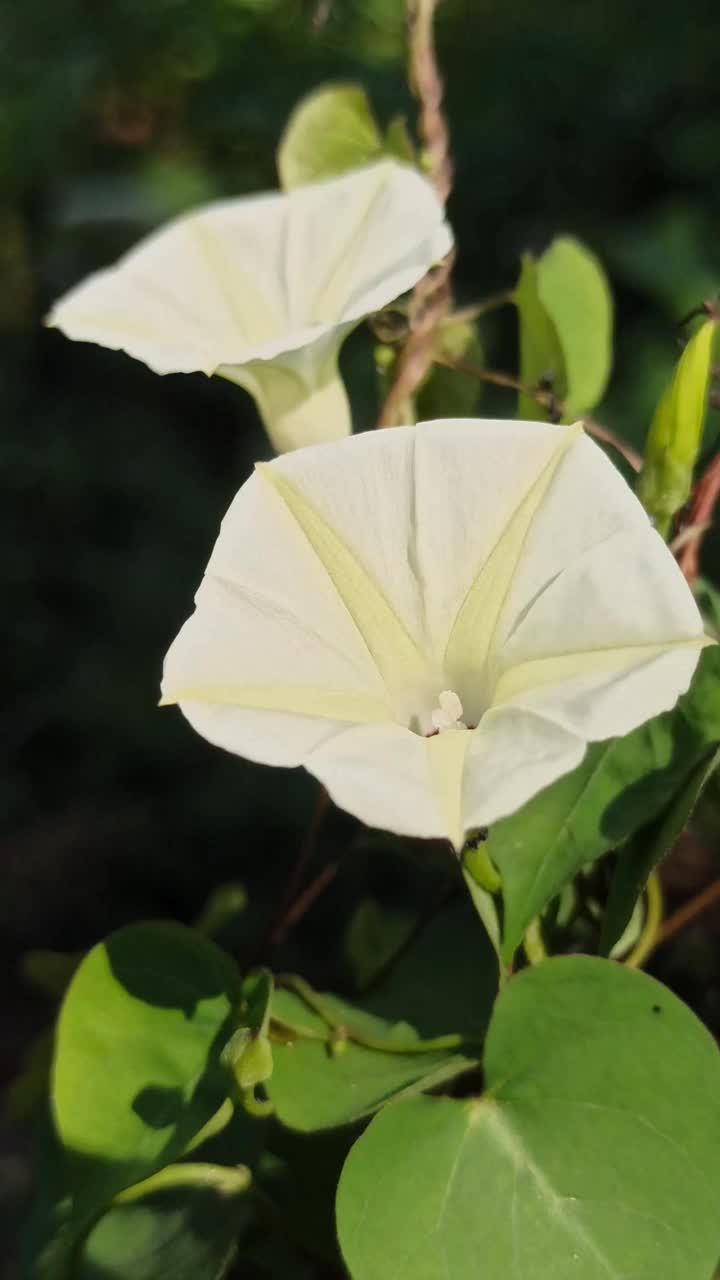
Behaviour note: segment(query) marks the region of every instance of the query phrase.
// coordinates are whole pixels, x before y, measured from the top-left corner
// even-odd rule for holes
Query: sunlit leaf
[[[347,83],[323,85],[301,100],[292,113],[285,128],[277,151],[277,165],[282,186],[287,189],[340,174],[378,159],[386,149],[366,92],[360,85]],[[397,125],[392,136],[395,154],[397,143]]]
[[[656,981],[608,961],[575,957],[551,960],[514,978],[498,1001],[486,1044],[484,1096],[464,1099],[416,1097],[385,1106],[351,1150],[338,1189],[337,1212],[340,1243],[353,1280],[435,1280],[471,1276],[484,1280],[530,1277],[539,1280],[708,1280],[720,1251],[716,1190],[720,1172],[720,1057],[711,1037],[688,1009]]]
[[[229,1020],[239,994],[239,980],[228,957],[200,934],[174,924],[139,924],[121,930],[94,948],[80,965],[66,995],[58,1023],[52,1083],[52,1106],[58,1133],[68,1153],[68,1174],[78,1207],[105,1203],[116,1192],[174,1161],[219,1106],[225,1081],[218,1064],[220,1050],[229,1033]]]
[[[554,396],[564,404],[563,420],[569,422],[590,411],[602,397],[608,380],[612,357],[612,300],[603,268],[590,250],[571,236],[557,237],[538,259],[525,255],[515,297],[520,322],[520,376],[524,386],[536,388],[545,383]],[[521,394],[518,411],[520,417],[547,418],[547,412],[529,396]]]

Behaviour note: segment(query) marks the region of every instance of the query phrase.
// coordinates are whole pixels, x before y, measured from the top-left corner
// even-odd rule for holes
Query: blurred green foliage
[[[311,812],[314,786],[304,776],[273,773],[210,749],[177,715],[155,707],[162,655],[187,612],[224,508],[255,458],[269,455],[251,400],[236,388],[198,376],[157,377],[122,355],[67,341],[40,326],[49,302],[87,273],[109,262],[155,224],[200,201],[277,185],[273,152],[296,100],[325,80],[361,81],[382,126],[414,110],[405,82],[403,4],[398,0],[204,0],[0,0],[0,358],[5,710],[0,794],[4,887],[0,917],[5,962],[32,946],[83,949],[119,923],[151,914],[193,919],[204,896],[222,879],[243,879],[256,911],[273,904]],[[639,444],[677,357],[676,321],[720,284],[720,115],[719,40],[715,1],[611,0],[600,6],[489,0],[442,0],[437,30],[457,172],[449,210],[461,248],[454,283],[461,304],[514,285],[522,252],[541,253],[559,232],[579,237],[598,255],[611,276],[617,306],[616,374],[597,416]],[[372,423],[375,406],[372,337],[359,331],[344,350],[344,366],[364,426]],[[4,1072],[10,1073],[30,1032],[47,1014],[18,983],[9,987]],[[516,318],[511,310],[480,322],[480,342],[494,368],[516,367]],[[483,412],[514,413],[512,392],[484,391]],[[403,877],[389,875],[391,906],[402,902]],[[718,548],[709,538],[704,571],[711,579]],[[320,936],[332,931],[332,909],[319,915]],[[352,889],[356,903],[366,887],[359,872]],[[254,923],[250,910],[241,917],[250,937]]]

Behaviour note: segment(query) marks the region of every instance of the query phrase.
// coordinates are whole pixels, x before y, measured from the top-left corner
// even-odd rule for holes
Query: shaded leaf
[[[172,1276],[174,1280],[215,1280],[224,1275],[233,1258],[236,1240],[250,1213],[241,1179],[226,1178],[225,1184],[157,1189],[137,1200],[111,1208],[90,1232],[72,1272],[73,1280],[106,1280],[111,1276],[119,1280],[157,1280],[161,1276]]]
[[[403,952],[383,982],[363,999],[365,1008],[389,1020],[405,1018],[424,1038],[456,1032],[478,1042],[485,1032],[498,986],[498,969],[497,960],[487,934],[478,920],[469,898],[464,897],[452,903],[426,926],[407,950]]]
[[[669,851],[686,826],[707,781],[720,762],[720,754],[714,751],[703,759],[674,797],[672,802],[654,823],[640,829],[619,851],[611,882],[601,937],[600,948],[602,954],[609,955],[629,923],[636,903],[652,871]]]
[[[551,960],[516,976],[498,1000],[488,1036],[484,1063],[486,1092],[480,1099],[410,1098],[383,1108],[352,1149],[338,1187],[337,1216],[341,1249],[354,1280],[437,1280],[468,1276],[491,1280],[531,1276],[536,1280],[708,1280],[720,1251],[716,1188],[720,1172],[720,1056],[708,1032],[679,1000],[648,976],[599,959],[576,957]]]
[[[366,897],[359,902],[350,921],[345,940],[345,949],[356,986],[361,989],[371,982],[409,938],[415,925],[415,913],[384,907],[373,898]]]
[[[720,738],[720,648],[714,646],[703,651],[691,687],[672,711],[659,716],[625,737],[590,745],[580,766],[528,802],[521,810],[493,826],[486,846],[503,882],[503,956],[509,961],[530,921],[583,865],[618,845],[659,815]]]
[[[387,1049],[370,1048],[342,1036],[334,1036],[330,1024],[291,990],[277,990],[273,1002],[273,1021],[285,1028],[297,1028],[297,1037],[285,1032],[285,1043],[274,1044],[274,1072],[267,1088],[280,1121],[292,1129],[308,1132],[347,1124],[371,1113],[393,1096],[432,1088],[475,1066],[475,1058],[453,1048],[429,1052],[400,1052],[398,1046],[418,1039],[416,1032],[406,1024],[394,1025],[332,997],[322,996],[334,1023],[367,1039],[387,1044]]]

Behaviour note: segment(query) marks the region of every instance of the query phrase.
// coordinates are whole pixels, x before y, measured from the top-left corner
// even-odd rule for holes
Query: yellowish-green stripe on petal
[[[510,517],[494,547],[469,589],[452,627],[445,654],[445,670],[453,688],[462,688],[482,670],[492,650],[496,628],[533,520],[545,496],[560,462],[582,431],[580,424],[569,427],[557,427],[559,444]]]
[[[492,706],[496,707],[526,693],[548,685],[558,685],[581,676],[619,672],[631,669],[655,658],[683,649],[698,650],[715,643],[708,635],[694,638],[651,645],[640,645],[583,651],[526,661],[508,669],[499,679],[492,696]]]
[[[208,684],[184,687],[163,693],[159,706],[170,705],[186,701],[229,706],[241,709],[273,711],[304,715],[322,719],[368,724],[393,722],[392,709],[382,699],[350,690],[284,685]]]
[[[427,738],[428,759],[435,799],[446,823],[448,837],[458,853],[462,847],[465,839],[462,802],[465,759],[471,737],[470,731],[459,729],[446,731]]]
[[[276,466],[261,463],[257,469],[285,504],[317,555],[359,631],[385,683],[390,687],[407,684],[424,677],[427,667],[426,662],[401,621],[365,568],[338,534]]]

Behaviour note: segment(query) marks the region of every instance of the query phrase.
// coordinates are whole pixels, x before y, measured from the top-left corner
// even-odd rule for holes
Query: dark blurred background
[[[192,920],[216,883],[243,880],[261,909],[270,909],[313,808],[314,784],[296,771],[286,777],[224,755],[193,735],[176,711],[156,709],[161,658],[187,612],[224,508],[255,459],[270,452],[251,401],[238,388],[197,375],[159,378],[131,359],[42,330],[42,317],[52,300],[90,271],[111,261],[149,229],[194,203],[275,186],[274,149],[297,98],[325,80],[362,80],[382,121],[414,110],[404,76],[404,18],[399,0],[39,0],[0,0],[0,423],[3,643],[0,942],[5,992],[1,1073],[8,1079],[48,1008],[18,976],[18,958],[30,948],[82,949],[122,922],[150,915]],[[593,5],[557,0],[442,0],[437,33],[457,170],[449,211],[460,244],[455,294],[464,303],[514,283],[521,250],[542,248],[557,231],[574,232],[600,256],[612,280],[617,306],[616,371],[598,417],[639,444],[677,352],[676,320],[720,283],[720,24],[715,0],[609,0]],[[376,407],[371,336],[361,330],[347,344],[343,359],[363,427],[371,424]],[[492,366],[514,370],[516,341],[513,313],[488,320],[482,337]],[[701,939],[702,1000],[720,1006],[717,969]],[[9,1137],[0,1196],[22,1175],[20,1139]],[[513,400],[483,398],[482,410],[513,415]],[[718,553],[708,540],[705,572]]]

